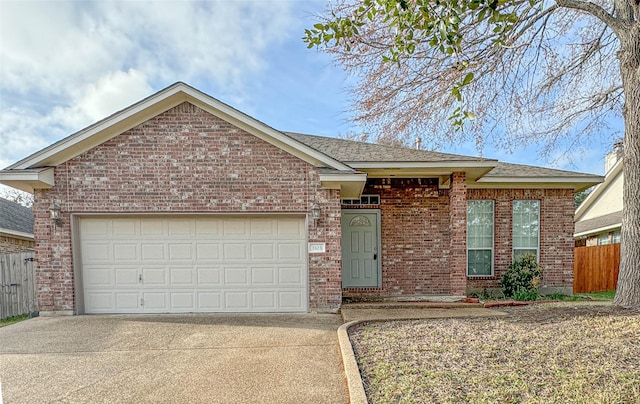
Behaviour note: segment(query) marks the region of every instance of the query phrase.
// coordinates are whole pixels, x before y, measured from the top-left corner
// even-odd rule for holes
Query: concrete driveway
[[[0,379],[4,403],[25,402],[183,402],[234,403],[243,402],[270,403],[343,403],[348,401],[336,330],[342,322],[339,315],[201,315],[87,316],[36,318],[0,329]]]

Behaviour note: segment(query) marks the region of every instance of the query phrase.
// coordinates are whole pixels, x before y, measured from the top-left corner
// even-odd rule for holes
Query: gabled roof
[[[452,172],[466,172],[467,186],[479,188],[495,188],[518,187],[539,188],[546,187],[584,189],[602,181],[602,177],[565,171],[503,163],[491,159],[361,142],[342,139],[281,132],[184,83],[178,82],[149,97],[53,144],[0,171],[0,182],[29,192],[39,188],[51,188],[54,184],[53,168],[162,113],[184,102],[188,102],[321,169],[320,178],[323,188],[340,189],[344,197],[358,196],[364,186],[367,177],[375,178],[396,177],[422,177],[439,178],[440,187],[448,187]]]
[[[0,233],[15,236],[22,238],[29,238],[33,239],[33,233],[34,219],[32,210],[19,204],[0,197]]]

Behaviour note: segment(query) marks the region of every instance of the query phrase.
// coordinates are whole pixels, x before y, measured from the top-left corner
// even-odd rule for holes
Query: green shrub
[[[508,271],[501,277],[500,284],[506,297],[512,297],[518,300],[536,300],[538,296],[538,287],[544,269],[537,263],[535,255],[531,254],[525,254],[519,259],[510,264]]]

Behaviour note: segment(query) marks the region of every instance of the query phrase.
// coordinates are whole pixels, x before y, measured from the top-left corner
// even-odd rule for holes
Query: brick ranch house
[[[514,256],[533,251],[545,269],[543,287],[571,293],[573,274],[574,193],[603,180],[599,176],[498,162],[494,160],[291,133],[280,132],[183,83],[177,83],[0,171],[0,183],[34,193],[38,304],[42,314],[210,312],[284,312],[337,311],[344,297],[465,296],[471,289],[494,288]]]

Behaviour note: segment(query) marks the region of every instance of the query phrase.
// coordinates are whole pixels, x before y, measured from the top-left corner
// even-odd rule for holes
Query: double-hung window
[[[539,234],[540,212],[540,201],[536,200],[515,200],[513,203],[513,236],[512,240],[513,244],[513,257],[514,261],[519,259],[526,254],[534,254],[539,261]]]
[[[494,237],[494,200],[469,200],[467,203],[467,276],[493,276]]]

